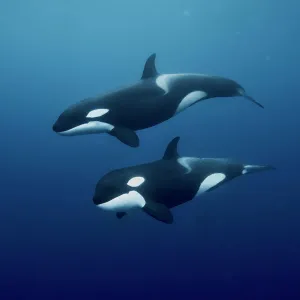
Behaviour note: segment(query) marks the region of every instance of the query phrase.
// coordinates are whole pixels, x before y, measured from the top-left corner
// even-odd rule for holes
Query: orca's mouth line
[[[110,200],[100,204],[96,204],[97,206],[98,207],[104,210],[113,211],[119,211],[123,212],[124,210],[126,211],[135,208],[141,208],[145,206],[146,202],[142,195],[136,191],[134,190],[133,190],[128,193],[124,193]]]
[[[116,199],[120,199],[120,197],[127,197],[129,196],[129,192],[127,193],[120,194],[120,195],[109,200],[99,204],[95,204],[99,207],[100,207],[100,208],[105,206],[105,204],[110,203],[113,201],[118,200]]]
[[[114,126],[108,123],[96,121],[92,121],[79,125],[71,128],[67,130],[61,131],[56,131],[58,134],[66,136],[79,135],[89,134],[98,133],[106,133],[111,131],[114,127]]]

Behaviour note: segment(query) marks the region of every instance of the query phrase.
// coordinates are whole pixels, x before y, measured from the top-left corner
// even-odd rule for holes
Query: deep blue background
[[[299,1],[181,0],[74,1],[0,0],[0,96],[1,102],[0,183],[0,299],[112,299],[116,297],[135,299],[299,299],[300,282],[299,159],[299,70],[300,36]],[[197,72],[230,77],[240,82],[252,96],[265,105],[265,111],[242,98],[212,99],[194,106],[171,120],[153,128],[139,132],[141,146],[137,150],[127,147],[108,135],[98,135],[63,138],[52,132],[52,124],[64,108],[81,99],[133,83],[140,78],[145,59],[153,52],[157,52],[157,67],[160,72]],[[183,156],[230,157],[246,163],[271,164],[277,167],[277,171],[257,174],[238,179],[190,203],[174,209],[175,224],[170,226],[157,222],[143,214],[117,220],[113,214],[103,213],[92,204],[95,183],[109,170],[160,158],[168,142],[176,135],[182,136],[178,149]]]

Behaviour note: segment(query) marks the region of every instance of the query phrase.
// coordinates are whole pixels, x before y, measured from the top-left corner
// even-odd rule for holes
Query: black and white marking
[[[206,192],[210,191],[239,176],[260,171],[275,169],[269,165],[263,166],[237,163],[227,159],[184,157],[180,157],[177,151],[177,145],[179,140],[178,136],[169,143],[162,159],[152,162],[112,171],[99,180],[96,187],[93,199],[94,203],[101,209],[117,212],[117,218],[122,218],[130,211],[136,209],[140,209],[156,219],[165,223],[173,223],[173,216],[170,209],[185,203]]]
[[[107,94],[86,99],[67,108],[59,117],[53,126],[53,130],[57,133],[64,136],[69,136],[100,133],[107,133],[115,137],[124,143],[132,147],[139,147],[139,139],[135,131],[151,127],[161,123],[171,118],[202,100],[219,97],[229,97],[242,96],[262,107],[263,106],[246,94],[245,90],[236,82],[230,79],[216,76],[211,76],[203,74],[159,74],[156,69],[155,62],[156,55],[152,54],[147,60],[140,80],[135,84]]]

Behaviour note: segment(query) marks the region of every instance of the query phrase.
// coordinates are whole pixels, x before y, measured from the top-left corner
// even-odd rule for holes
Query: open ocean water
[[[300,1],[180,0],[75,1],[59,0],[0,0],[0,130],[0,300],[22,299],[198,299],[283,300],[300,299],[300,243],[299,150],[300,100],[299,96],[300,42]],[[154,51],[157,55],[157,70],[162,73],[204,73],[232,78],[242,84],[249,94],[265,106],[264,110],[241,98],[216,98],[199,103],[166,122],[138,133],[142,144],[137,149],[127,147],[114,138],[105,134],[70,137],[60,137],[52,131],[52,126],[59,114],[68,106],[84,98],[128,85],[139,80],[147,57]],[[101,212],[91,201],[97,181],[110,170],[161,158],[168,142],[175,136],[180,136],[179,153],[185,156],[212,157],[230,157],[243,162],[274,165],[278,170],[240,178],[173,210],[175,224],[169,225],[158,222],[142,213],[119,220],[112,214]]]

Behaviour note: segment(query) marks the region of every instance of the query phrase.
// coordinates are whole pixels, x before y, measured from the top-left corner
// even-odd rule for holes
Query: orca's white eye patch
[[[95,118],[100,117],[109,112],[109,109],[96,109],[91,111],[87,114],[86,118]]]
[[[127,183],[128,186],[133,187],[137,187],[144,183],[145,179],[142,177],[134,177],[130,179]]]

